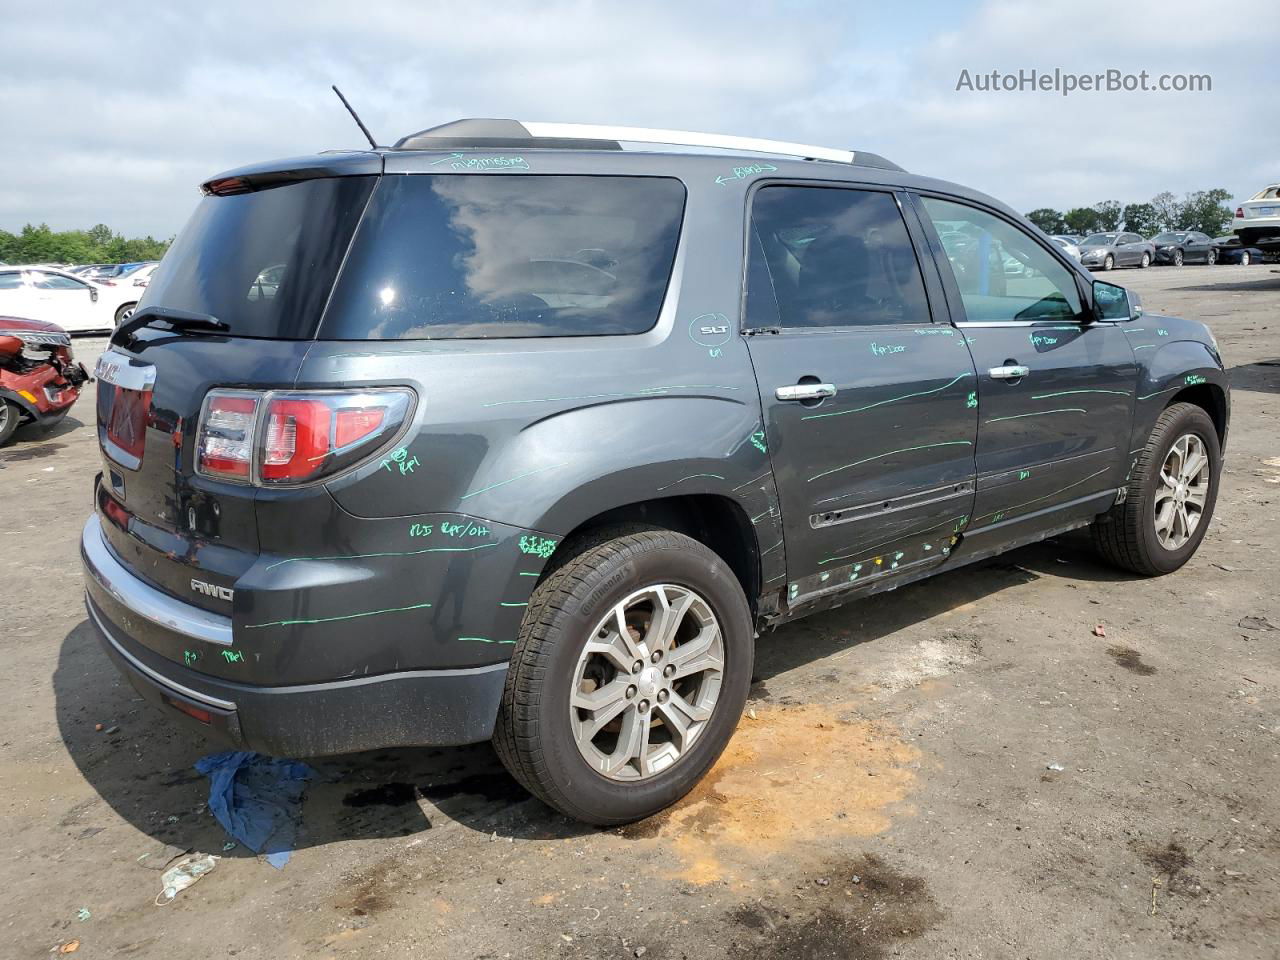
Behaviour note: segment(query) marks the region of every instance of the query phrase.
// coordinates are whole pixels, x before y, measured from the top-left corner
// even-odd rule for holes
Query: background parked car
[[[1081,250],[1077,244],[1068,240],[1067,238],[1059,236],[1052,236],[1050,239],[1059,246],[1071,257],[1079,263],[1082,258]]]
[[[0,269],[0,314],[50,322],[56,324],[71,333],[111,330],[130,315],[140,292],[133,287],[105,286],[63,271],[42,267],[18,266]]]
[[[1264,252],[1256,247],[1252,247],[1241,244],[1239,238],[1235,235],[1227,235],[1213,239],[1219,263],[1247,265],[1264,262]]]
[[[1106,271],[1118,266],[1137,266],[1145,268],[1153,262],[1155,253],[1152,243],[1134,233],[1120,232],[1092,234],[1080,243],[1082,265],[1091,268],[1098,267]]]
[[[145,263],[122,279],[135,288],[144,288],[148,286],[152,275],[159,264],[159,261]],[[138,291],[137,296],[142,295]]]
[[[1157,263],[1182,266],[1184,262],[1198,262],[1213,265],[1217,260],[1218,255],[1213,241],[1205,234],[1194,231],[1172,231],[1159,234],[1150,241],[1155,246],[1155,259]]]
[[[1280,238],[1280,184],[1273,184],[1260,191],[1252,198],[1239,206],[1231,223],[1232,230],[1246,246],[1268,238]]]
[[[1079,235],[1053,235],[1053,239],[1066,242],[1078,247],[1079,247],[1084,238]]]

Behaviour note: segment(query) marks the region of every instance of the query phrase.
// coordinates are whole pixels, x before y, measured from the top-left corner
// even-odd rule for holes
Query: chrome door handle
[[[828,383],[806,383],[793,385],[776,387],[775,396],[778,401],[800,401],[829,398],[835,396],[837,392],[835,385]]]
[[[989,370],[989,376],[994,379],[1003,379],[1007,380],[1024,378],[1030,372],[1029,367],[1019,365],[994,367]]]

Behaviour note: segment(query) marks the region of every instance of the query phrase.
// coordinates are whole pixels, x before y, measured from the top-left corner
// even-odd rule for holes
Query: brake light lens
[[[1242,207],[1237,207],[1234,216],[1238,219],[1244,219],[1244,212]]]
[[[264,486],[296,485],[322,479],[374,457],[412,413],[414,393],[402,387],[361,391],[269,391],[213,390],[207,395],[199,424],[196,472],[209,477]]]

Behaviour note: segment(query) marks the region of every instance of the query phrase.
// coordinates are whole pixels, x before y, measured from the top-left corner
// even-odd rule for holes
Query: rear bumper
[[[187,639],[193,648],[206,650],[209,643],[231,645],[231,621],[179,601],[141,582],[116,560],[103,541],[96,515],[85,524],[81,547],[90,623],[108,655],[144,699],[165,711],[169,717],[227,745],[274,755],[317,756],[397,746],[459,745],[491,738],[505,681],[507,664],[467,668],[410,671],[290,686],[265,686],[235,683],[212,677],[161,656],[134,637],[161,631]]]

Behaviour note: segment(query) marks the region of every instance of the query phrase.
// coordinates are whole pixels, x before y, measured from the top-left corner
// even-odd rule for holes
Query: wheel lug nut
[[[633,665],[631,673],[635,674],[639,674],[642,670],[644,665],[642,660],[637,660]]]
[[[666,703],[669,697],[669,692],[665,689],[659,691],[657,695],[657,699],[659,703]]]
[[[647,712],[649,708],[649,704],[648,700],[641,700],[638,705],[639,712],[643,713]]]
[[[668,664],[663,671],[663,676],[669,678],[674,674],[675,670],[675,665]]]
[[[661,660],[662,656],[662,650],[655,650],[652,654],[650,659],[652,663],[657,663]]]
[[[631,699],[635,697],[637,693],[637,687],[634,685],[630,685],[627,689],[625,695],[627,699]]]

